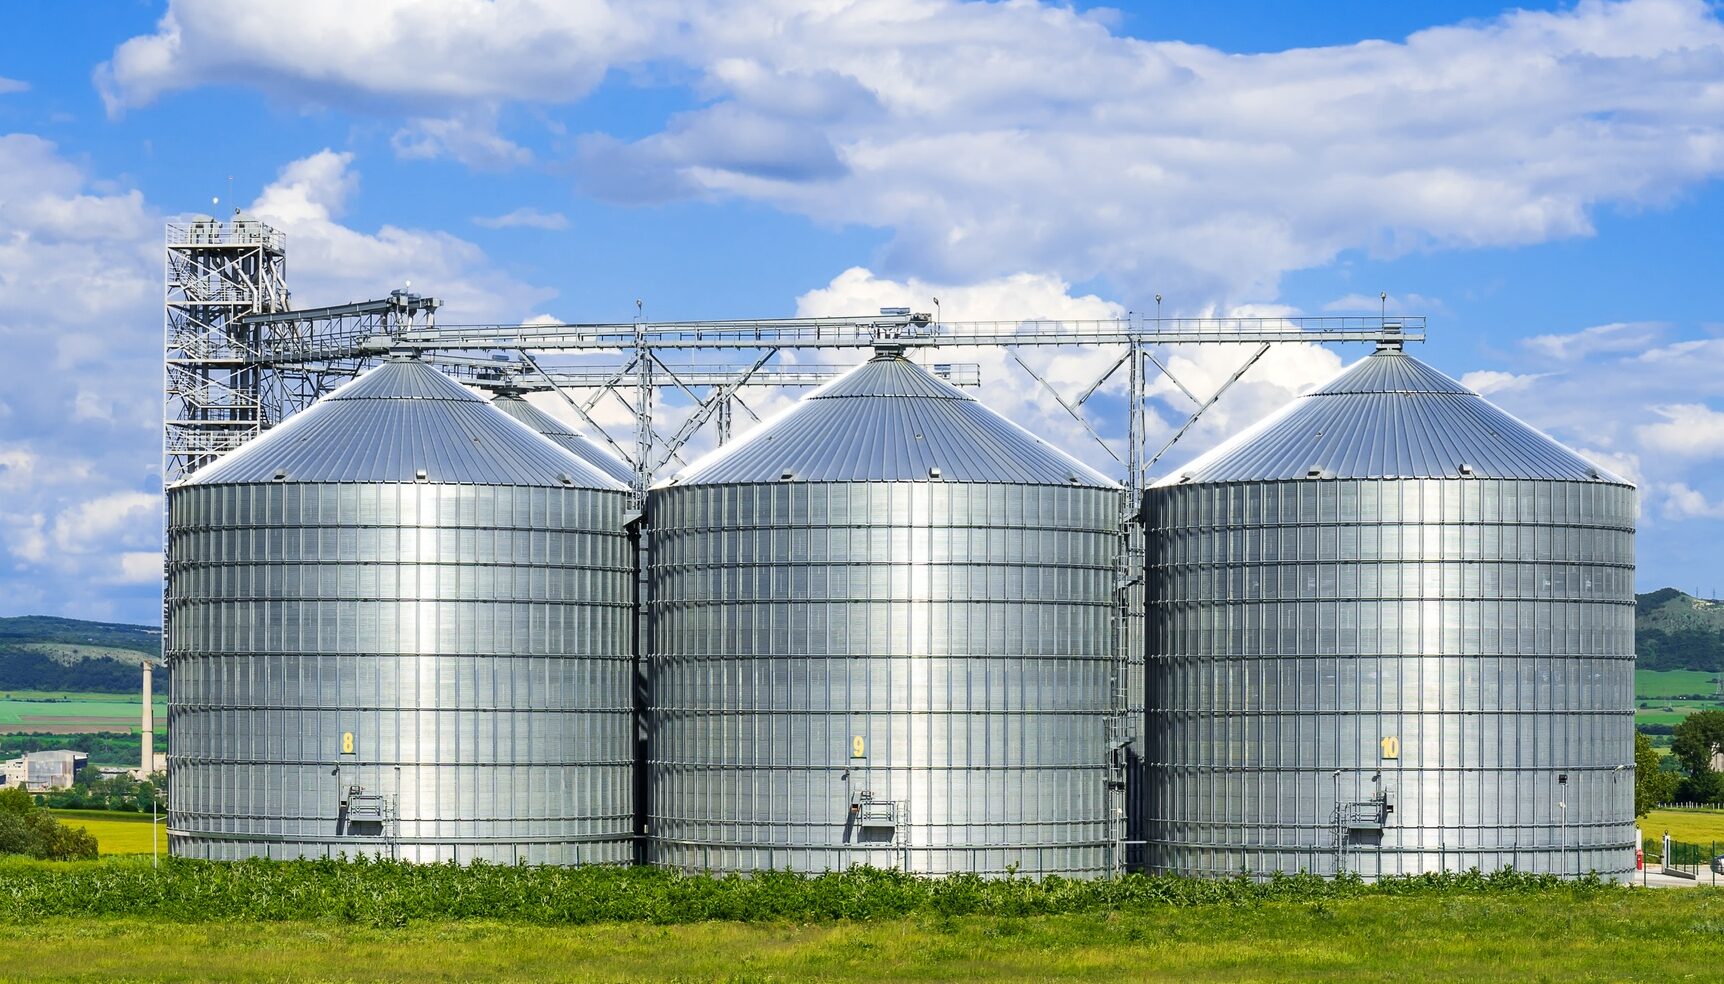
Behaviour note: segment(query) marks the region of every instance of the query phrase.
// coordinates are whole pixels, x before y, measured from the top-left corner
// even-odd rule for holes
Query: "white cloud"
[[[163,554],[159,551],[122,552],[118,557],[118,567],[111,577],[114,582],[125,584],[143,584],[159,582],[163,576]]]
[[[0,521],[5,523],[8,552],[28,563],[39,563],[45,560],[48,554],[48,541],[45,516],[40,513],[0,515]]]
[[[1489,396],[1495,393],[1524,390],[1549,374],[1538,373],[1517,374],[1493,370],[1479,370],[1466,373],[1459,378],[1458,382],[1484,396]]]
[[[1589,327],[1575,332],[1539,335],[1525,340],[1522,344],[1535,354],[1554,360],[1575,360],[1603,354],[1643,352],[1656,344],[1665,331],[1665,326],[1648,322],[1615,323]]]
[[[61,512],[52,525],[51,536],[54,547],[61,553],[75,555],[109,551],[116,546],[131,546],[159,541],[159,532],[151,526],[159,526],[162,513],[162,497],[158,494],[128,491],[112,493],[73,505]]]
[[[18,489],[30,482],[36,470],[37,460],[36,454],[28,448],[19,446],[0,447],[0,488]]]
[[[1525,11],[1418,32],[1403,40],[1247,55],[1113,35],[1108,16],[1031,3],[883,0],[811,5],[793,0],[552,4],[527,0],[252,5],[238,10],[215,0],[174,0],[155,33],[124,42],[97,77],[116,112],[174,89],[209,83],[250,84],[297,104],[354,106],[409,121],[403,152],[470,154],[446,134],[475,132],[476,162],[507,163],[520,149],[492,125],[508,104],[562,105],[583,99],[611,69],[655,80],[692,72],[702,104],[638,139],[596,132],[577,142],[588,188],[614,198],[731,197],[761,201],[820,220],[891,228],[885,267],[959,284],[1037,269],[1076,283],[1102,274],[1165,293],[1176,311],[1220,300],[1270,296],[1283,272],[1322,264],[1351,247],[1389,255],[1422,248],[1518,245],[1592,233],[1590,211],[1603,203],[1658,205],[1724,172],[1724,26],[1701,0],[1588,1],[1557,12]]]
[[[18,80],[2,77],[0,77],[0,95],[8,94],[26,91],[30,88],[28,83]]]
[[[1702,493],[1678,481],[1669,485],[1664,488],[1664,514],[1668,519],[1678,520],[1698,518],[1708,518],[1713,519],[1724,518],[1724,501],[1714,501],[1709,499]]]
[[[1662,422],[1640,426],[1635,430],[1642,443],[1654,450],[1691,457],[1716,457],[1724,455],[1724,415],[1703,404],[1673,404],[1652,407],[1653,412],[1663,418]]]
[[[405,159],[425,159],[447,156],[478,170],[500,170],[533,163],[534,157],[531,151],[501,136],[498,131],[495,111],[481,111],[441,118],[415,118],[392,136],[391,144],[397,155]]]
[[[479,226],[492,229],[509,228],[532,228],[555,231],[567,229],[570,225],[567,217],[560,212],[546,212],[529,206],[525,206],[500,215],[487,217],[475,217],[472,221]]]
[[[160,557],[160,495],[150,490],[159,479],[161,339],[162,215],[134,188],[96,176],[40,136],[0,134],[0,341],[13,365],[42,368],[8,374],[0,463],[0,550],[0,612],[47,612],[85,617],[107,613],[147,621],[160,612],[146,555]],[[552,294],[502,274],[476,245],[443,232],[387,226],[367,232],[342,224],[341,215],[360,187],[349,156],[325,152],[291,163],[259,197],[254,208],[287,230],[296,304],[303,306],[375,297],[411,277],[476,318],[515,319]]]
[[[445,232],[385,225],[370,234],[339,223],[348,201],[358,191],[360,176],[352,167],[352,154],[325,150],[285,165],[276,181],[266,187],[251,206],[252,213],[287,233],[295,304],[300,306],[353,301],[373,297],[413,280],[471,321],[517,321],[526,310],[555,295],[553,291],[523,283],[496,268],[477,245]]]

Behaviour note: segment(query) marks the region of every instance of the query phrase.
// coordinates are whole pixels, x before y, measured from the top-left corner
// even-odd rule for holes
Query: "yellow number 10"
[[[1401,747],[1400,739],[1396,736],[1387,736],[1382,738],[1380,743],[1383,760],[1396,760],[1400,757]]]

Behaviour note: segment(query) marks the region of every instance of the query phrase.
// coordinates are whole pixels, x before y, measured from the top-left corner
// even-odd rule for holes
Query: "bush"
[[[92,860],[98,857],[98,844],[95,837],[82,828],[64,825],[49,813],[38,807],[32,797],[20,788],[0,790],[0,854],[22,855],[41,860],[63,861],[72,860]]]
[[[1017,916],[1201,906],[1248,906],[1276,902],[1316,902],[1370,895],[1461,895],[1551,892],[1590,894],[1618,890],[1616,885],[1592,879],[1569,883],[1549,875],[1473,872],[1387,879],[1370,886],[1354,878],[1328,880],[1306,875],[1222,880],[1136,875],[1105,881],[985,879],[967,875],[932,878],[864,868],[809,877],[767,872],[754,877],[686,875],[649,868],[418,865],[378,860],[341,860],[209,862],[169,859],[155,869],[145,860],[50,866],[20,862],[0,865],[0,920],[21,921],[54,916],[119,916],[180,922],[329,920],[395,927],[413,920],[488,920],[549,925],[630,922],[665,924],[705,921],[874,920],[908,916]]]

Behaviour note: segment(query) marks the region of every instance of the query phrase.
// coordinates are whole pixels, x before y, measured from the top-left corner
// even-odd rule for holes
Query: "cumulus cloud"
[[[1724,25],[1701,0],[1588,1],[1556,12],[1525,11],[1418,32],[1402,40],[1246,55],[1112,34],[1110,17],[1034,3],[885,0],[813,5],[792,0],[551,4],[532,0],[294,4],[237,9],[216,0],[174,0],[154,33],[125,41],[97,77],[113,111],[146,103],[173,89],[213,82],[245,84],[306,105],[350,104],[411,120],[494,120],[501,106],[567,104],[587,96],[609,70],[644,79],[690,76],[703,103],[642,136],[592,132],[574,142],[585,187],[622,202],[688,197],[753,199],[824,221],[892,229],[883,268],[962,284],[1036,269],[1075,283],[1103,276],[1197,304],[1272,296],[1281,273],[1322,264],[1348,248],[1389,255],[1422,248],[1510,246],[1592,233],[1591,211],[1605,202],[1655,206],[1724,171]],[[404,153],[466,153],[423,122],[411,122]],[[500,135],[487,157],[508,159],[514,143]]]
[[[1724,518],[1724,501],[1716,501],[1683,483],[1677,482],[1663,488],[1664,514],[1667,518],[1678,520],[1699,518],[1706,519]]]
[[[391,143],[398,156],[408,160],[449,157],[477,170],[500,170],[532,163],[535,157],[530,150],[498,134],[496,112],[478,112],[439,118],[416,117],[392,136]]]
[[[1480,370],[1465,373],[1457,380],[1463,385],[1482,395],[1489,396],[1494,393],[1524,390],[1546,376],[1542,373],[1532,373],[1518,374],[1493,370]]]
[[[0,77],[0,95],[27,91],[30,87],[28,83],[18,80],[2,77]]]
[[[1574,332],[1538,335],[1526,340],[1523,345],[1533,353],[1555,360],[1576,360],[1603,354],[1643,352],[1657,344],[1666,330],[1666,326],[1648,322],[1614,323],[1589,327]]]
[[[1724,480],[1724,412],[1714,409],[1724,398],[1724,379],[1714,368],[1724,356],[1724,338],[1664,338],[1676,330],[1658,325],[1603,325],[1526,339],[1508,357],[1532,371],[1479,370],[1460,377],[1463,383],[1487,393],[1494,402],[1578,449],[1587,457],[1641,487],[1644,516],[1680,521],[1712,516],[1714,491]]]
[[[509,228],[530,228],[553,231],[559,231],[569,228],[569,221],[565,215],[560,212],[547,212],[528,206],[524,206],[500,215],[485,217],[476,217],[472,220],[474,224],[486,228],[496,229]]]
[[[285,165],[276,180],[266,187],[250,207],[253,214],[287,233],[293,273],[294,302],[301,307],[371,298],[410,281],[418,281],[466,319],[477,321],[513,321],[556,292],[519,281],[493,265],[478,246],[446,232],[386,225],[370,233],[340,223],[348,201],[359,190],[360,178],[351,154],[326,149]]]
[[[39,135],[12,133],[0,139],[0,339],[13,363],[46,369],[8,375],[0,468],[0,610],[150,620],[159,612],[160,529],[159,444],[161,350],[162,230],[165,217],[134,188],[95,174]],[[477,246],[444,232],[388,226],[369,232],[345,225],[341,217],[361,186],[350,156],[326,151],[288,164],[252,208],[288,232],[295,301],[302,306],[375,297],[413,276],[476,318],[516,318],[553,293],[502,274]]]
[[[1663,418],[1662,422],[1640,426],[1635,430],[1643,444],[1652,450],[1693,457],[1717,457],[1724,454],[1724,415],[1703,404],[1674,404],[1652,407],[1653,412]]]

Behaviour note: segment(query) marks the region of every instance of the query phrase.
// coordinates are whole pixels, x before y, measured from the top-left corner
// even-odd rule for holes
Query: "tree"
[[[45,860],[96,859],[98,852],[97,841],[86,829],[63,825],[50,813],[38,807],[32,797],[19,788],[0,789],[0,854],[22,854]]]
[[[1635,732],[1635,818],[1642,817],[1659,804],[1671,801],[1681,778],[1678,774],[1663,771],[1660,757],[1647,735]]]
[[[1671,752],[1681,763],[1688,777],[1684,787],[1694,799],[1704,802],[1714,802],[1724,799],[1724,785],[1719,774],[1713,767],[1714,756],[1724,747],[1724,711],[1703,711],[1687,716],[1675,729]]]

